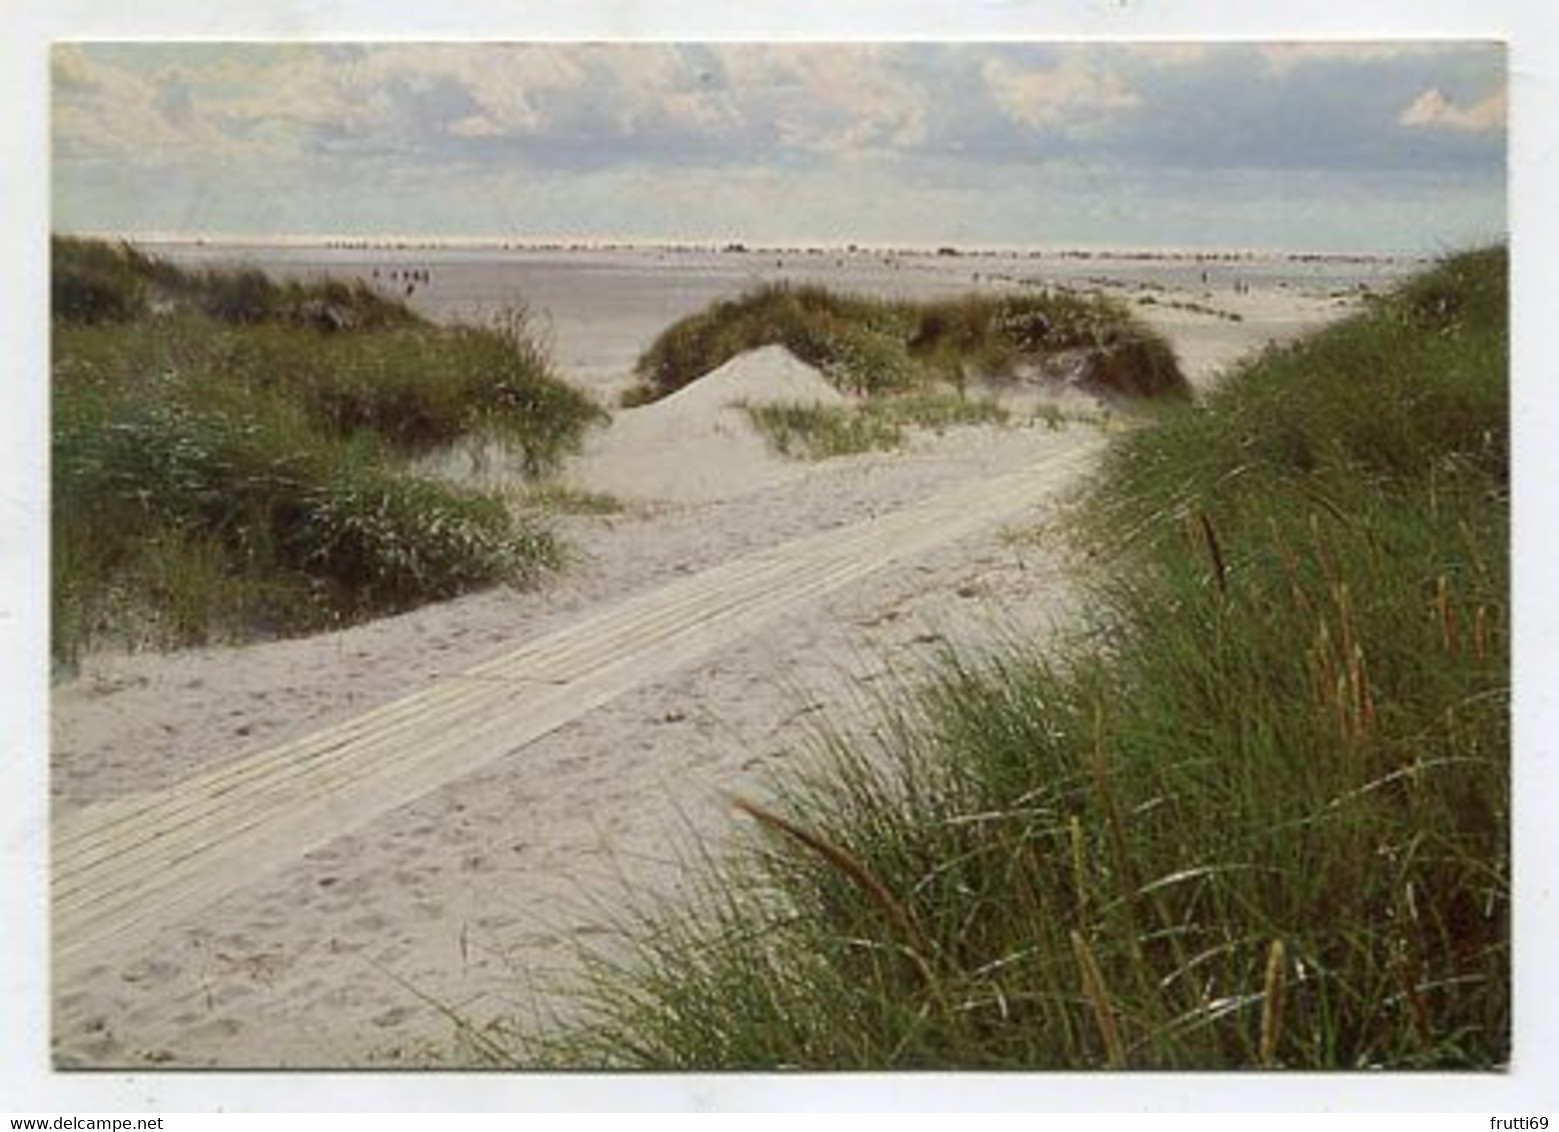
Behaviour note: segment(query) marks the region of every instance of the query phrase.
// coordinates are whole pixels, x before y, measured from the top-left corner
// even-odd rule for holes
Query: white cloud
[[[485,114],[477,114],[456,120],[449,127],[451,133],[464,138],[489,138],[502,136],[504,132],[502,128]]]
[[[1116,74],[1088,55],[1066,57],[1058,66],[1048,69],[1031,69],[1019,67],[999,58],[989,60],[981,70],[992,95],[1004,112],[1017,123],[1032,127],[1050,127],[1085,124],[1116,111],[1129,110],[1140,105],[1140,97]]]
[[[1440,128],[1473,132],[1488,132],[1502,130],[1506,121],[1508,97],[1507,90],[1502,87],[1482,100],[1470,105],[1458,105],[1449,99],[1437,88],[1427,89],[1403,111],[1398,120],[1400,124],[1413,127]]]
[[[56,88],[63,96],[56,101],[52,122],[56,153],[68,157],[80,156],[109,159],[132,156],[184,159],[192,157],[219,159],[231,149],[230,140],[202,116],[186,112],[170,113],[169,76],[148,76],[98,62],[76,45],[61,45],[54,49],[52,63]]]

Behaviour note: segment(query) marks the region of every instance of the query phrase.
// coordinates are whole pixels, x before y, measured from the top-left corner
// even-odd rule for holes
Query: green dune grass
[[[1011,414],[993,399],[958,396],[952,392],[903,394],[869,400],[858,406],[833,406],[775,403],[743,406],[749,420],[779,454],[815,460],[875,450],[891,450],[901,445],[909,428],[943,431],[952,426],[1006,424]]]
[[[279,284],[254,270],[188,272],[123,246],[57,237],[53,245],[52,460],[53,654],[68,668],[87,649],[103,644],[166,647],[305,632],[405,609],[481,586],[526,580],[558,561],[559,547],[534,516],[513,513],[501,499],[416,476],[411,458],[469,438],[494,441],[519,454],[524,467],[537,476],[554,467],[601,411],[554,376],[545,353],[518,322],[507,331],[435,327],[358,283]]]
[[[1084,296],[1062,291],[1006,296],[974,295],[932,302],[890,301],[833,292],[816,285],[768,284],[673,323],[636,361],[637,386],[628,393],[626,404],[642,404],[674,392],[745,351],[780,344],[847,392],[870,396],[889,396],[939,385],[961,388],[971,378],[1004,376],[1019,362],[1040,360],[1066,350],[1088,356],[1094,385],[1103,392],[1134,397],[1184,397],[1190,390],[1167,343],[1121,303],[1103,296]]]

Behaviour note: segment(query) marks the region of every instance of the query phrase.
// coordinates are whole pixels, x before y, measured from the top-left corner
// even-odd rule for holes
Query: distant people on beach
[[[400,286],[405,297],[413,296],[419,285],[426,286],[431,282],[431,270],[424,267],[400,268],[391,267],[382,271],[379,267],[373,267],[371,274],[375,281],[384,280]]]

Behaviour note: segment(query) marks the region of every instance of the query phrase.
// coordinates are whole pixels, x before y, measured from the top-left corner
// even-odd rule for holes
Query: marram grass
[[[1103,392],[1119,396],[1174,399],[1186,397],[1190,389],[1167,342],[1140,321],[1128,306],[1107,297],[1059,291],[997,296],[974,294],[955,299],[921,302],[893,301],[834,292],[815,285],[770,284],[717,303],[668,327],[636,361],[637,383],[624,402],[639,405],[673,393],[747,350],[780,344],[846,392],[871,398],[950,386],[962,392],[969,380],[1008,377],[1019,363],[1042,361],[1064,352],[1087,358],[1093,386]]]
[[[992,398],[962,397],[953,393],[918,392],[877,397],[854,406],[773,403],[742,406],[751,423],[775,451],[785,456],[816,460],[900,447],[906,441],[908,428],[942,432],[954,426],[1004,424],[1010,420],[1010,413]]]
[[[599,410],[556,378],[544,352],[519,319],[502,330],[434,327],[359,283],[278,284],[255,270],[187,272],[123,246],[57,238],[54,244],[52,539],[54,660],[68,669],[85,650],[107,644],[160,648],[315,631],[505,582],[523,582],[559,562],[559,545],[532,514],[512,510],[501,498],[415,475],[411,458],[466,439],[495,442],[517,453],[530,473],[545,473],[573,447]]]

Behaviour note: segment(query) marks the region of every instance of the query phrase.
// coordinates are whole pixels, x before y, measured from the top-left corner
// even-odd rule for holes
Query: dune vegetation
[[[624,916],[630,950],[596,957],[562,1035],[524,1041],[481,1036],[485,1056],[532,1065],[690,1069],[1490,1069],[1508,1061],[1511,1037],[1509,448],[1506,253],[1495,249],[1453,257],[1347,321],[1246,363],[1207,397],[1117,439],[1088,497],[1079,536],[1092,564],[1090,622],[1059,654],[1017,644],[988,657],[948,655],[921,683],[887,699],[874,739],[834,737],[735,816],[751,835],[733,856],[707,860],[687,891]]]
[[[416,475],[413,459],[465,439],[498,443],[537,475],[554,467],[601,411],[553,375],[547,356],[518,320],[505,330],[435,327],[359,282],[280,283],[253,269],[187,271],[122,245],[59,237],[53,241],[52,484],[53,655],[67,667],[86,649],[104,644],[162,647],[300,633],[399,610],[498,582],[524,580],[557,561],[559,547],[534,516],[515,513],[502,499]]]
[[[747,350],[780,344],[846,392],[876,399],[948,386],[961,391],[972,381],[1011,379],[1018,367],[1066,360],[1080,371],[1083,386],[1104,394],[1142,398],[1185,397],[1190,390],[1167,343],[1116,299],[1063,291],[1002,295],[974,294],[952,299],[920,302],[893,301],[836,293],[815,285],[766,284],[683,319],[665,330],[636,362],[637,383],[624,398],[627,405],[642,404],[673,393]]]
[[[1012,414],[992,398],[962,397],[950,392],[901,394],[893,397],[871,399],[858,406],[772,403],[742,406],[753,425],[781,455],[812,459],[821,459],[873,450],[892,450],[903,444],[907,429],[916,428],[941,432],[952,426],[1006,424]]]

